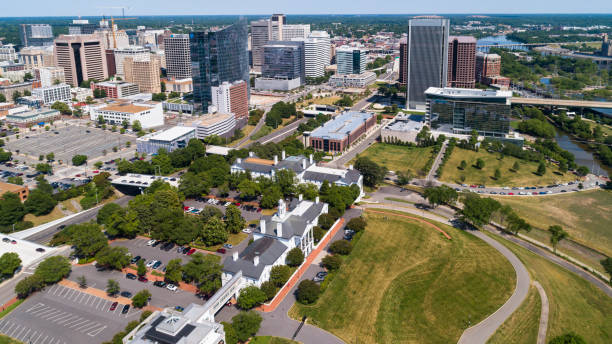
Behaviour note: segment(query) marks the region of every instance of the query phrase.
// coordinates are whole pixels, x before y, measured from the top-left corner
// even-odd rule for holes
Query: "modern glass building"
[[[265,78],[290,80],[300,78],[300,83],[304,83],[305,79],[304,56],[304,41],[269,41],[264,47],[264,62],[262,68],[262,76]]]
[[[406,108],[414,108],[425,105],[425,96],[424,92],[430,87],[446,87],[447,83],[448,63],[448,52],[449,20],[440,18],[419,18],[409,20],[407,43],[407,66],[406,71],[407,91]]]
[[[430,87],[425,91],[426,99],[426,122],[433,128],[458,134],[469,134],[475,129],[480,136],[503,137],[510,132],[511,99],[512,91],[505,91],[453,88],[442,88]]]
[[[20,29],[20,35],[22,46],[26,47],[29,46],[52,46],[54,38],[51,25],[47,24],[21,24]]]
[[[249,85],[248,26],[245,20],[241,19],[238,23],[216,30],[192,32],[190,36],[191,65],[193,82],[193,98],[196,111],[208,112],[208,105],[212,100],[211,87],[221,85],[224,81],[231,82],[243,80]]]

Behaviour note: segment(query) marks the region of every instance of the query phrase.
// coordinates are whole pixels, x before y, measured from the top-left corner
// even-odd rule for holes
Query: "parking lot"
[[[148,238],[138,237],[131,240],[119,240],[111,243],[111,246],[117,246],[126,247],[132,255],[132,257],[141,256],[141,259],[145,259],[145,263],[154,260],[162,261],[162,265],[156,270],[162,271],[169,261],[173,259],[180,258],[183,264],[187,263],[190,259],[190,256],[183,254],[177,252],[178,246],[174,245],[171,249],[167,250],[162,249],[162,245],[152,246],[147,246]]]
[[[6,143],[6,149],[14,152],[18,150],[22,154],[26,154],[35,157],[53,152],[55,155],[55,160],[61,160],[66,163],[70,163],[73,156],[78,154],[87,155],[90,159],[104,156],[103,152],[112,153],[115,146],[125,146],[126,141],[131,141],[132,145],[130,149],[134,150],[136,146],[136,138],[130,136],[94,128],[73,125],[27,135],[20,135],[20,139],[12,139]]]
[[[26,343],[37,344],[61,344],[98,343],[109,340],[118,332],[124,329],[126,324],[130,321],[139,319],[140,311],[131,307],[126,314],[122,314],[123,305],[118,305],[114,311],[110,311],[111,301],[57,284],[31,296],[21,305],[0,321],[0,332]]]
[[[226,207],[224,206],[225,202],[219,202],[218,204],[214,204],[208,203],[206,199],[203,200],[187,199],[183,203],[185,206],[192,207],[199,209],[203,209],[207,206],[211,206],[216,208],[220,210],[225,214]],[[257,212],[256,209],[248,210],[246,206],[241,205],[239,208],[241,212],[242,217],[244,218],[247,223],[254,220],[258,220],[262,217],[261,212]]]

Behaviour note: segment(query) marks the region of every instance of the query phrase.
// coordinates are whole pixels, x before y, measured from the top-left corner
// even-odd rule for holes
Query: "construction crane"
[[[111,29],[113,37],[113,48],[116,49],[117,47],[115,30],[114,21],[117,20],[133,20],[138,19],[137,17],[133,17],[127,18],[123,17],[121,18],[117,18],[111,17]]]

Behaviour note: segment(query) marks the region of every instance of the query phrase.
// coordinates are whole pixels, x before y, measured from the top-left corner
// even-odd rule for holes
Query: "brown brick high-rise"
[[[407,74],[408,52],[407,37],[402,37],[400,41],[400,56],[399,79],[399,84],[405,86],[407,83]]]
[[[475,88],[475,66],[476,44],[476,39],[471,36],[449,36],[448,61],[448,71],[447,84],[449,87],[468,88]]]

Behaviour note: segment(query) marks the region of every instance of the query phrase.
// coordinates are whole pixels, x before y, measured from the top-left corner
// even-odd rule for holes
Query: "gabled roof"
[[[234,273],[242,271],[243,275],[256,279],[259,279],[263,271],[266,266],[274,264],[288,248],[288,247],[278,240],[268,237],[263,237],[253,242],[240,254],[238,259],[234,261],[232,256],[227,256],[223,262],[223,270]],[[255,256],[259,256],[259,262],[257,266],[253,262]]]

